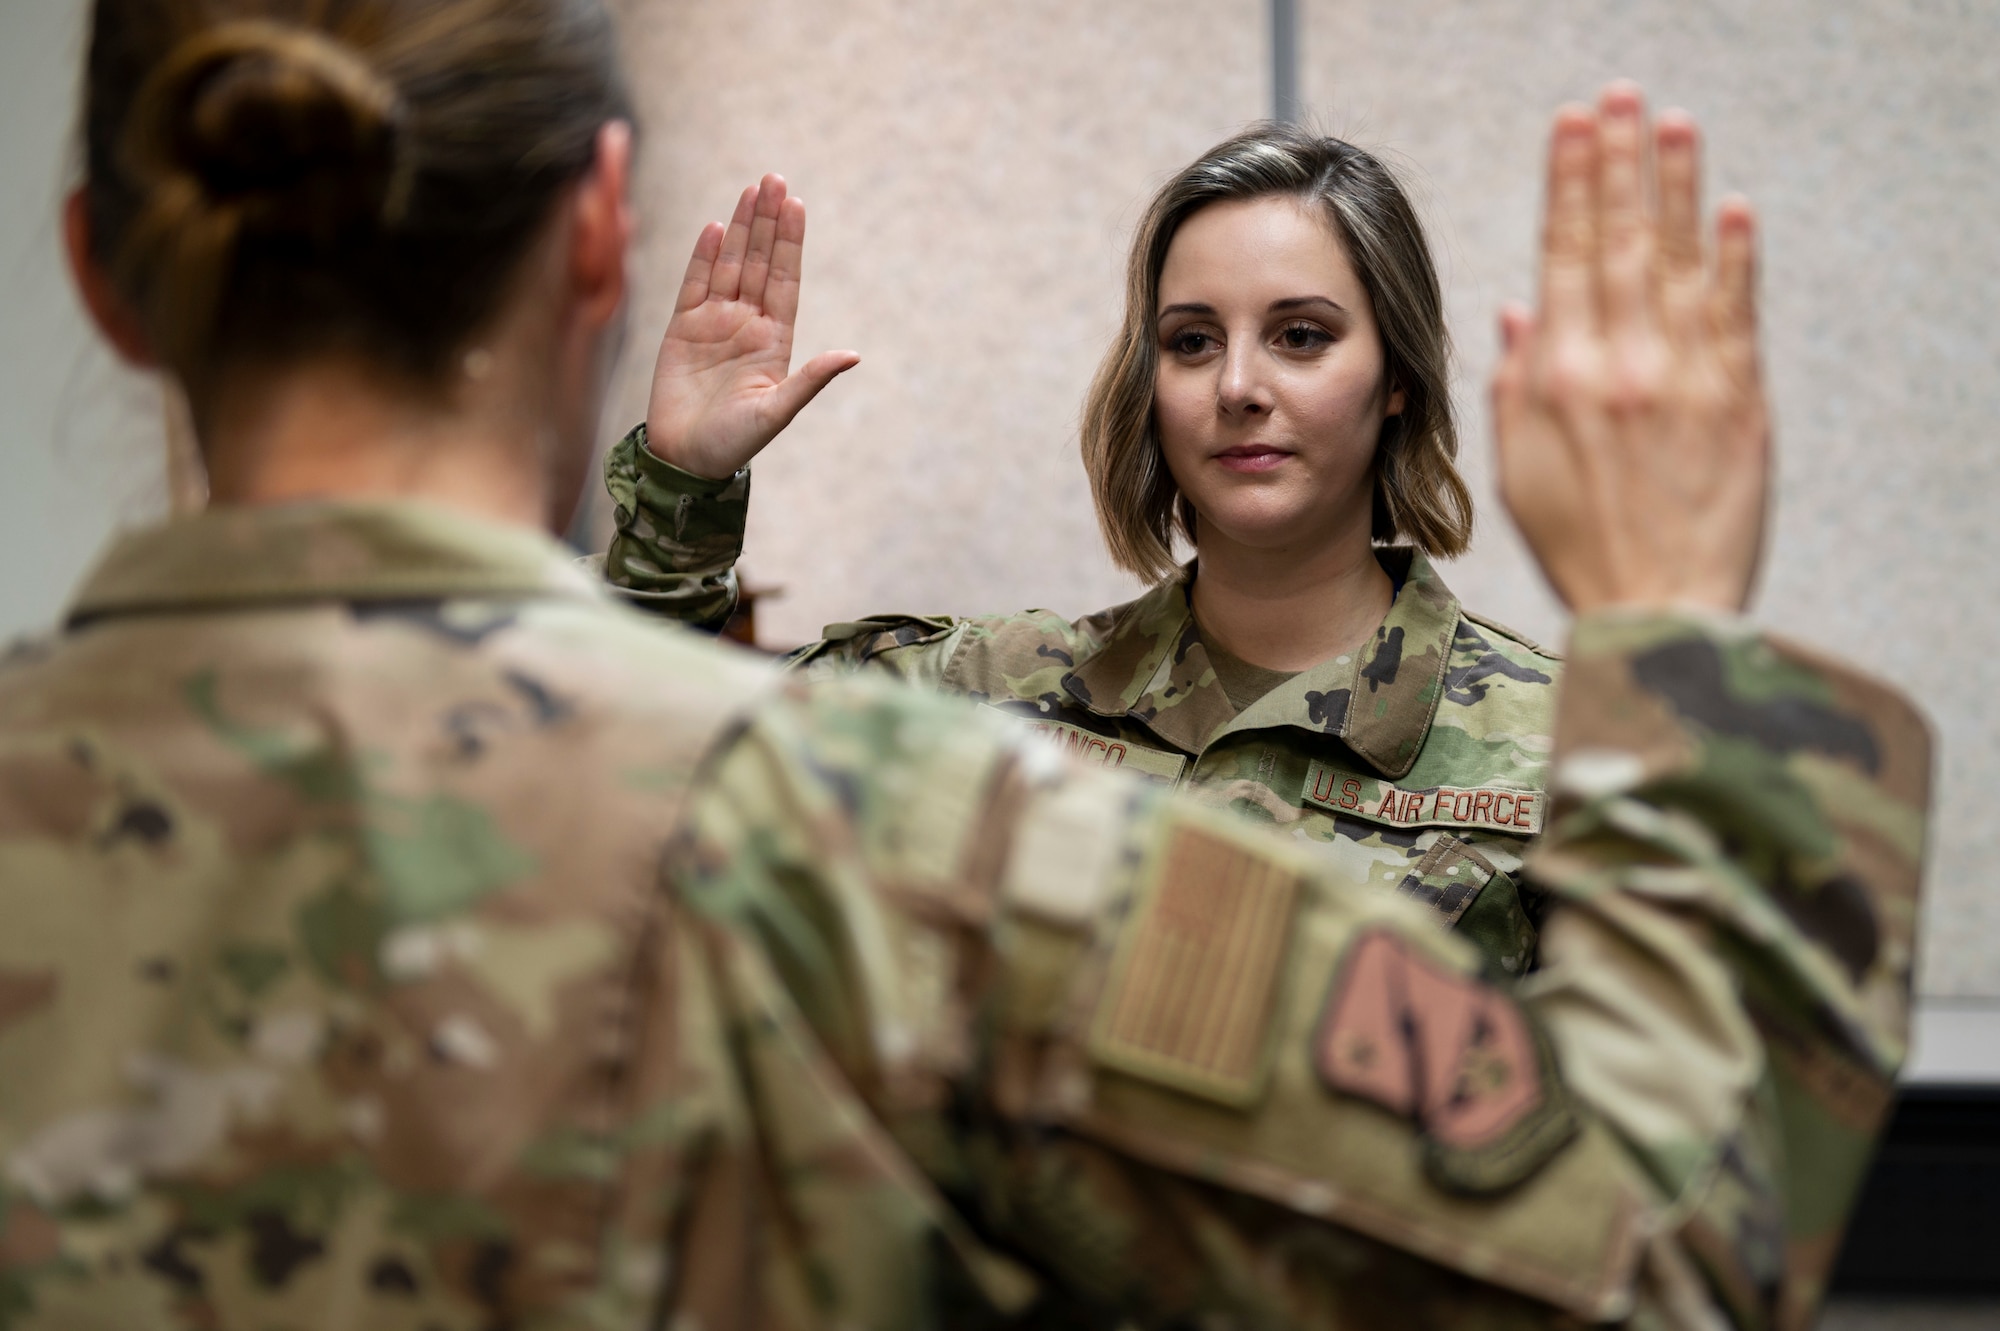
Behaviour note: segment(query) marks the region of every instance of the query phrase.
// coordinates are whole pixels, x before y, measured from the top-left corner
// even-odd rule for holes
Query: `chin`
[[[1358,523],[1366,534],[1372,514],[1370,503],[1329,505],[1322,494],[1298,494],[1292,487],[1240,486],[1204,487],[1208,493],[1191,496],[1198,517],[1197,528],[1203,534],[1211,533],[1238,547],[1268,550],[1320,546],[1348,534],[1347,527]]]
[[[1216,510],[1204,509],[1197,503],[1198,532],[1205,536],[1212,535],[1234,545],[1250,548],[1273,549],[1295,545],[1310,538],[1311,533],[1325,525],[1294,509],[1276,512],[1267,509],[1245,512],[1242,506],[1217,506]]]

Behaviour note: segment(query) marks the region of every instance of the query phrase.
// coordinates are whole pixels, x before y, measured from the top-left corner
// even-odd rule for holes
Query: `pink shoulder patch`
[[[1551,1060],[1520,1004],[1499,988],[1436,962],[1392,932],[1374,930],[1354,942],[1335,977],[1314,1037],[1313,1063],[1321,1080],[1332,1090],[1367,1100],[1416,1123],[1430,1147],[1434,1173],[1447,1168],[1451,1187],[1480,1192],[1517,1182],[1574,1135],[1574,1123],[1554,1081]]]

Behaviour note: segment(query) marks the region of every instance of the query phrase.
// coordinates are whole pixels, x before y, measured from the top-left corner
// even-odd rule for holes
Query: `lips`
[[[1294,454],[1288,451],[1264,445],[1246,445],[1228,449],[1214,456],[1214,460],[1225,469],[1240,473],[1254,473],[1268,471],[1280,465]]]

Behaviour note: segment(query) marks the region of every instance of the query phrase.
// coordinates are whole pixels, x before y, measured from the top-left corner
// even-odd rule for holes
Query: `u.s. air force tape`
[[[1400,827],[1449,827],[1490,829],[1520,836],[1531,836],[1541,832],[1547,799],[1543,791],[1490,783],[1473,786],[1400,787],[1394,783],[1315,761],[1308,771],[1302,802],[1339,814]]]

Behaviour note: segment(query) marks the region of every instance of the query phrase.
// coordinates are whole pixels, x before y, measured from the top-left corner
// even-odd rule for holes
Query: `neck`
[[[1297,672],[1361,647],[1381,623],[1393,602],[1394,584],[1375,557],[1364,525],[1354,534],[1313,549],[1247,547],[1217,534],[1203,533],[1191,603],[1204,637],[1245,662],[1269,669]]]
[[[469,385],[457,397],[395,391],[362,367],[328,361],[282,372],[221,396],[203,433],[211,503],[264,504],[319,498],[415,498],[431,500],[500,521],[547,528],[557,521],[535,416],[501,400],[488,382]]]

